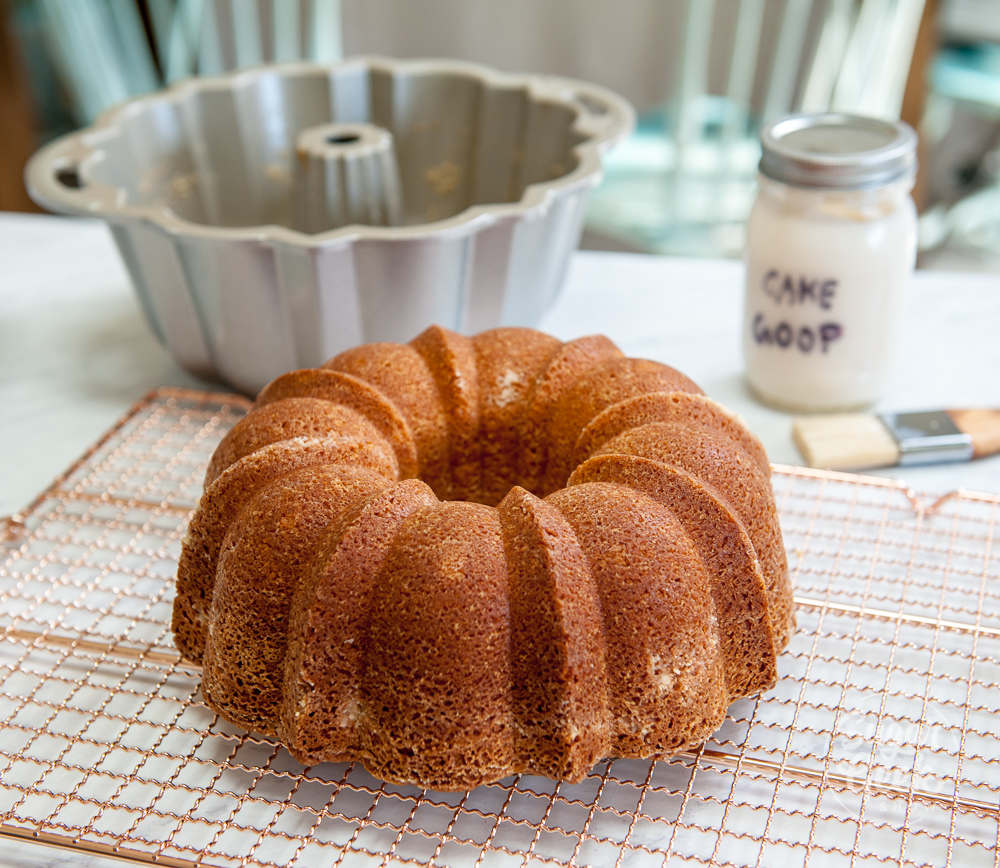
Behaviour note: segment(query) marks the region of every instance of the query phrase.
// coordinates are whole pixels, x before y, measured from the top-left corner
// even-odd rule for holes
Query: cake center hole
[[[341,145],[352,144],[360,141],[360,134],[349,132],[343,132],[345,133],[334,134],[327,137],[326,142],[331,145]]]

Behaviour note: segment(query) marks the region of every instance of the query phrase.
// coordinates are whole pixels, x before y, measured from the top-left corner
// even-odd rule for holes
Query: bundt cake
[[[250,412],[221,441],[208,466],[203,497],[191,521],[179,563],[173,629],[182,655],[201,664],[204,700],[230,722],[280,739],[301,762],[357,760],[381,778],[442,789],[464,789],[520,771],[577,781],[604,756],[661,757],[701,742],[719,726],[730,702],[774,684],[777,658],[795,624],[790,586],[764,449],[743,424],[668,365],[625,357],[609,339],[594,335],[565,343],[531,329],[501,328],[468,338],[434,326],[408,344],[376,343],[343,352],[320,368],[286,373],[264,388]]]

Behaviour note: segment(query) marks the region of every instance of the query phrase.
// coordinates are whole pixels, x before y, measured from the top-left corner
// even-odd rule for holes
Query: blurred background
[[[739,256],[743,240],[743,223],[752,200],[760,124],[789,111],[837,109],[907,120],[921,133],[920,168],[915,195],[921,214],[920,266],[1000,272],[1000,2],[996,0],[505,0],[85,0],[0,0],[0,210],[36,210],[23,188],[22,171],[29,154],[51,138],[91,122],[104,108],[190,75],[208,75],[269,61],[334,60],[366,52],[401,57],[441,56],[468,59],[511,70],[564,74],[606,85],[630,99],[640,113],[637,131],[610,157],[606,177],[589,206],[583,246],[698,256]]]

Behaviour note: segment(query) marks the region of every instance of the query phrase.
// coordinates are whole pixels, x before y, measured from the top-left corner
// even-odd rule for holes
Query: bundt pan
[[[109,111],[90,128],[61,138],[37,152],[26,168],[27,187],[35,200],[53,211],[106,218],[152,328],[182,366],[199,375],[223,380],[249,394],[288,369],[316,366],[343,349],[367,342],[405,339],[434,321],[468,333],[504,324],[535,325],[557,294],[579,235],[586,191],[600,179],[602,152],[630,131],[634,115],[627,102],[600,87],[560,78],[506,74],[468,63],[360,58],[332,66],[304,64],[266,66],[222,77],[193,79]]]

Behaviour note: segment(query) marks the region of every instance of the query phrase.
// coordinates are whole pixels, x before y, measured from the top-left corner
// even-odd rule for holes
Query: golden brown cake
[[[207,471],[205,492],[190,524],[179,564],[173,628],[180,652],[202,666],[205,701],[231,722],[280,739],[302,763],[356,760],[384,779],[461,790],[520,771],[578,781],[602,756],[663,757],[703,741],[719,726],[730,702],[773,685],[777,658],[795,626],[791,592],[765,451],[750,431],[682,374],[660,363],[627,358],[604,336],[562,342],[530,329],[500,328],[468,338],[434,326],[407,344],[370,344],[342,353],[318,369],[287,373],[264,388],[251,411],[221,440]]]

